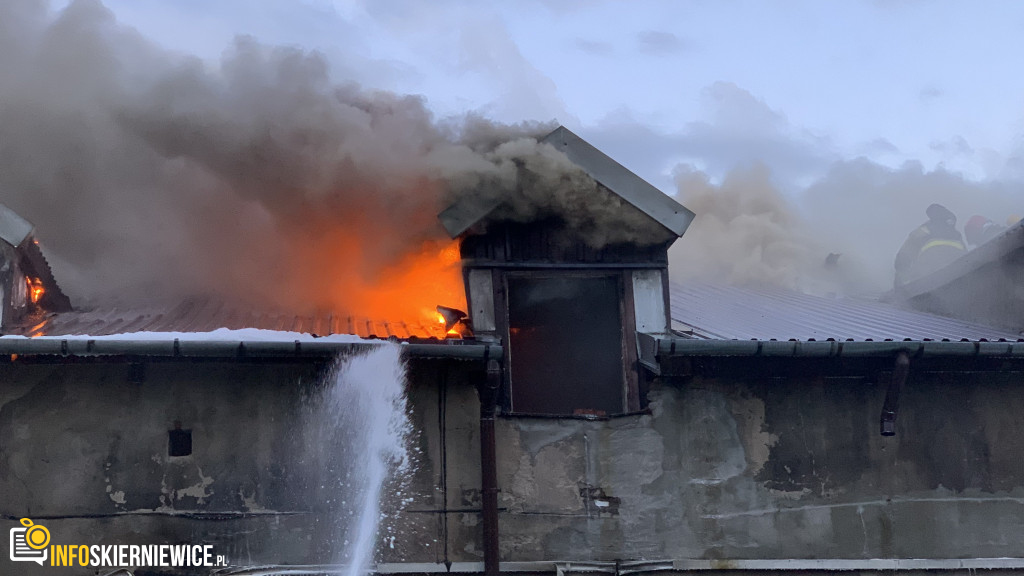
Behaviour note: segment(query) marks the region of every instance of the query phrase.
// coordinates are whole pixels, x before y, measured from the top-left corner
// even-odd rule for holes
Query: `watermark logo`
[[[19,521],[23,526],[10,529],[10,561],[24,561],[37,562],[41,567],[48,558],[48,552],[47,547],[50,540],[50,534],[47,528],[34,522],[27,518],[23,518]]]
[[[121,567],[124,572],[130,575],[123,567],[224,567],[228,565],[226,556],[214,554],[213,546],[208,544],[143,544],[121,545],[51,544],[50,531],[45,527],[35,523],[30,518],[21,518],[21,526],[10,529],[9,560],[19,562],[28,561],[37,563],[41,566],[49,560],[48,566]],[[113,573],[120,575],[120,571]]]

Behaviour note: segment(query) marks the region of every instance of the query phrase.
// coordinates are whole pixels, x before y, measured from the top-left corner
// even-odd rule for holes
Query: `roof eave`
[[[0,338],[0,356],[86,357],[124,356],[178,358],[214,358],[233,359],[256,358],[329,358],[339,354],[365,350],[387,343],[383,341],[340,342],[276,341],[237,341],[162,339],[158,340],[98,339],[83,337],[62,338]],[[468,360],[501,359],[503,353],[501,345],[481,343],[413,343],[399,341],[403,354],[414,357],[463,359]]]
[[[996,357],[1024,359],[1024,340],[1012,341],[950,341],[946,340],[868,341],[731,340],[697,339],[640,334],[639,340],[642,356],[662,358],[694,356],[693,357],[755,357],[840,358],[893,357],[902,350],[914,357]]]

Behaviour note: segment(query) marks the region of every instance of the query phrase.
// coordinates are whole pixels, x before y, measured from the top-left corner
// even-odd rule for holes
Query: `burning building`
[[[0,312],[0,324],[10,326],[41,319],[46,310],[55,313],[71,311],[70,301],[58,286],[34,235],[34,226],[0,203],[0,256],[2,263],[0,270],[0,292],[3,302]]]
[[[55,543],[195,543],[212,544],[238,574],[330,573],[338,544],[330,519],[347,509],[309,463],[322,446],[296,428],[333,357],[356,354],[383,338],[398,342],[406,361],[416,463],[397,496],[382,503],[390,519],[375,548],[377,573],[689,573],[720,569],[743,572],[1024,570],[1017,536],[1024,525],[1024,440],[1018,432],[1024,345],[1016,331],[853,299],[824,299],[786,291],[671,283],[666,249],[685,233],[693,214],[563,127],[541,140],[598,183],[575,213],[556,202],[541,210],[521,209],[535,175],[527,164],[518,167],[519,196],[463,196],[440,213],[440,222],[457,244],[467,309],[438,301],[440,316],[383,322],[349,315],[301,316],[246,311],[205,299],[156,310],[71,310],[31,239],[31,226],[8,212],[4,219],[4,338],[0,338],[0,504],[12,526],[25,516],[46,524]],[[269,328],[276,333],[215,332],[221,328]],[[26,562],[24,573],[49,570]]]

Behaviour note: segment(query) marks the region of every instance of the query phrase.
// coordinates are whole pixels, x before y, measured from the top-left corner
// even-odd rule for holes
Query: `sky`
[[[187,268],[197,250],[213,245],[223,252],[188,282],[225,268],[224,260],[262,234],[268,255],[276,249],[266,218],[308,219],[351,204],[382,212],[371,221],[394,219],[394,230],[412,229],[391,214],[430,213],[429,203],[383,190],[376,200],[350,196],[370,188],[410,190],[400,178],[442,171],[456,178],[502,178],[518,150],[487,145],[476,118],[508,126],[504,138],[514,140],[541,124],[561,123],[697,213],[694,223],[670,253],[674,280],[694,275],[741,284],[765,282],[813,292],[881,292],[892,285],[892,258],[931,202],[945,203],[964,222],[975,213],[1001,223],[1024,208],[1024,80],[1012,54],[1024,54],[1024,4],[1016,1],[824,0],[455,1],[267,0],[51,0],[10,0],[7,29],[0,23],[0,42],[17,48],[1,54],[0,135],[20,144],[0,150],[0,184],[9,190],[4,200],[38,226],[55,267],[81,294],[91,291],[87,276],[134,281],[120,269],[145,270],[159,253]],[[203,242],[203,218],[219,226],[242,210],[235,237]],[[840,280],[826,278],[821,265],[829,252],[841,253]],[[464,139],[437,146],[453,126],[478,140],[469,154]],[[267,262],[255,262],[235,280],[251,286]],[[315,137],[290,150],[284,141],[311,132]],[[154,272],[137,285],[149,289],[162,281]],[[259,153],[275,153],[274,163],[260,164]],[[412,243],[389,251],[409,255]]]
[[[788,188],[808,184],[836,160],[863,157],[892,168],[917,160],[928,171],[940,166],[974,180],[1024,176],[1019,165],[1024,146],[1024,78],[1011,55],[1024,53],[1024,5],[1014,1],[966,2],[903,0],[818,1],[646,0],[640,2],[527,0],[519,2],[304,1],[216,2],[157,0],[108,0],[117,17],[166,47],[215,60],[237,34],[249,34],[266,43],[300,46],[327,54],[337,77],[400,93],[422,95],[439,118],[474,111],[500,122],[556,119],[671,193],[673,168],[683,161],[719,179],[738,163],[769,163],[780,184]]]

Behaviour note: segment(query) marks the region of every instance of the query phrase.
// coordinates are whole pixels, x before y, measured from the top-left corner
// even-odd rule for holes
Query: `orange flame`
[[[37,304],[41,299],[45,293],[45,291],[41,279],[26,277],[26,281],[30,303]]]
[[[293,281],[294,295],[307,303],[311,309],[347,314],[358,320],[372,320],[376,322],[404,323],[412,333],[428,333],[436,337],[446,337],[443,318],[439,320],[436,305],[466,310],[466,299],[458,240],[424,240],[414,250],[395,249],[387,244],[388,237],[363,235],[351,230],[331,230],[319,238],[314,249],[307,244],[296,247],[290,254],[291,264],[303,273],[289,276]]]
[[[445,332],[446,336],[457,338],[462,338],[462,333],[458,329],[458,324],[454,325]],[[443,329],[447,325],[447,321],[441,313],[436,314],[439,325]]]

